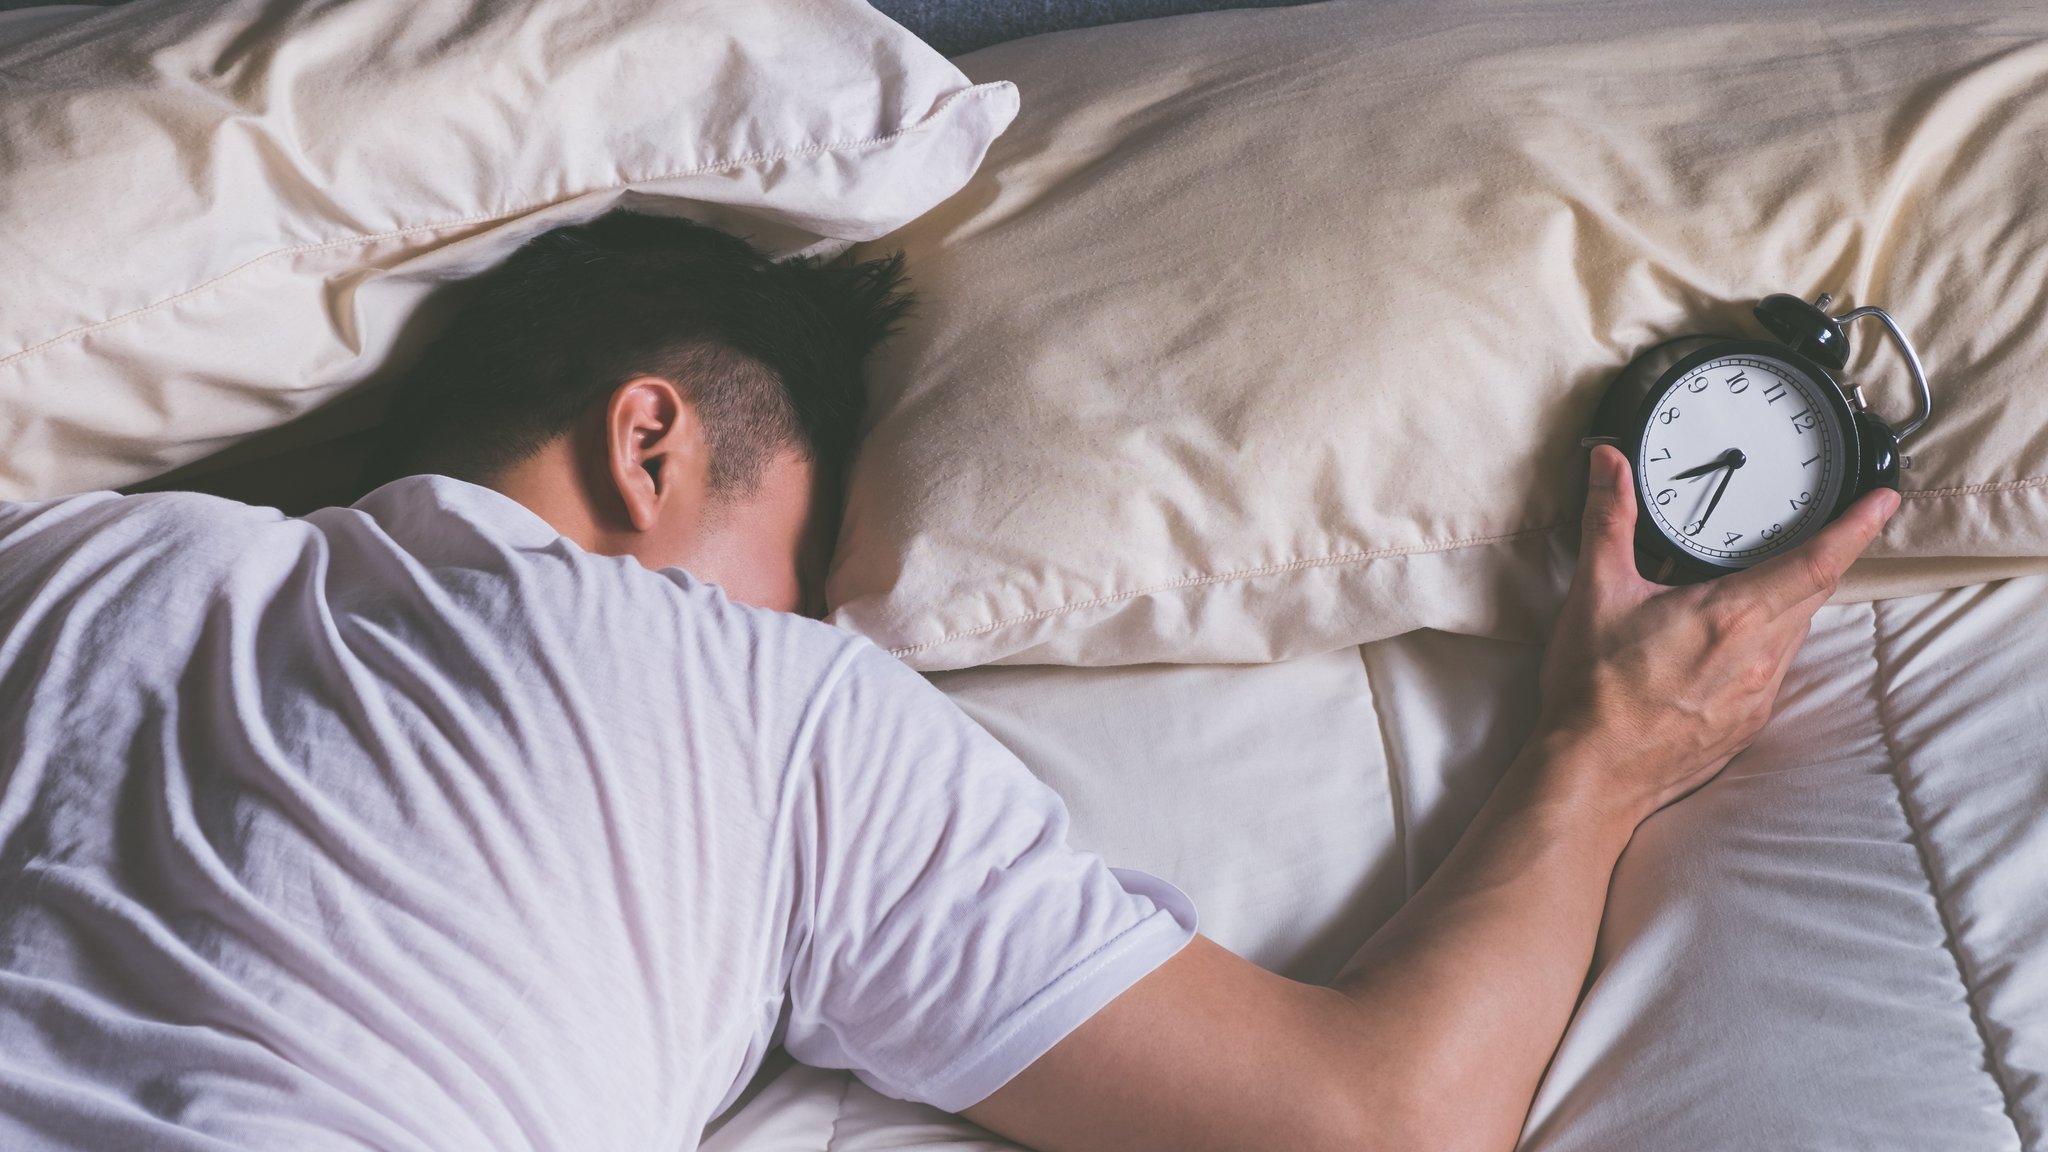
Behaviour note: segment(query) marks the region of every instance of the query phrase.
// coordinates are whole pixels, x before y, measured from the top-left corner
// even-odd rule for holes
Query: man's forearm
[[[1588,970],[1613,866],[1642,814],[1592,793],[1591,750],[1549,737],[1526,746],[1441,867],[1353,959],[1335,985],[1360,1013],[1361,1068],[1383,1078],[1389,1069],[1388,1052],[1399,1053],[1399,1079],[1368,1087],[1420,1148],[1507,1149],[1514,1145],[1543,1071],[1561,1038]]]
[[[1618,807],[1594,793],[1590,782],[1611,777],[1589,751],[1552,739],[1533,742],[1516,760],[1442,867],[1360,952],[1332,988],[1306,985],[1268,973],[1200,937],[970,1113],[971,1118],[1042,1152],[1234,1152],[1282,1148],[1304,1152],[1508,1150],[1515,1142],[1537,1084],[1571,1014],[1591,956],[1612,868],[1642,812]]]

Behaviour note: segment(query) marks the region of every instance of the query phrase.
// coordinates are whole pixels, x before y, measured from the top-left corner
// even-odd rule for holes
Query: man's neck
[[[589,487],[578,474],[578,455],[567,437],[559,437],[534,454],[482,481],[485,485],[527,507],[565,537],[590,552],[617,555],[626,551],[607,529],[588,498]]]

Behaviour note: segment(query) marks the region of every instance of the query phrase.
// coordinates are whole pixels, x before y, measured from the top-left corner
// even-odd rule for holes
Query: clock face
[[[1794,546],[1821,529],[1836,506],[1845,482],[1849,449],[1839,398],[1820,391],[1835,387],[1782,360],[1758,353],[1718,356],[1690,368],[1655,399],[1636,456],[1638,494],[1646,520],[1678,550],[1716,567],[1746,567]]]

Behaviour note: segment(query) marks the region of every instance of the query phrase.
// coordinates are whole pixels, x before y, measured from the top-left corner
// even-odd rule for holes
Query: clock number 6
[[[1676,498],[1676,493],[1674,489],[1667,488],[1658,492],[1655,498],[1655,502],[1660,506],[1664,506],[1669,504]]]

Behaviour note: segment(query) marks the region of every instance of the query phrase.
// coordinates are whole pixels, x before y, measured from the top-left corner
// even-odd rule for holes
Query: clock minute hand
[[[1700,518],[1699,524],[1703,527],[1713,514],[1735,473],[1746,461],[1746,457],[1737,450],[1731,450],[1726,466],[1726,470],[1709,503],[1706,511]]]
[[[1669,478],[1673,480],[1693,478],[1707,474],[1719,469],[1740,466],[1733,461],[1740,455],[1739,449],[1730,449],[1708,463],[1676,473]]]

